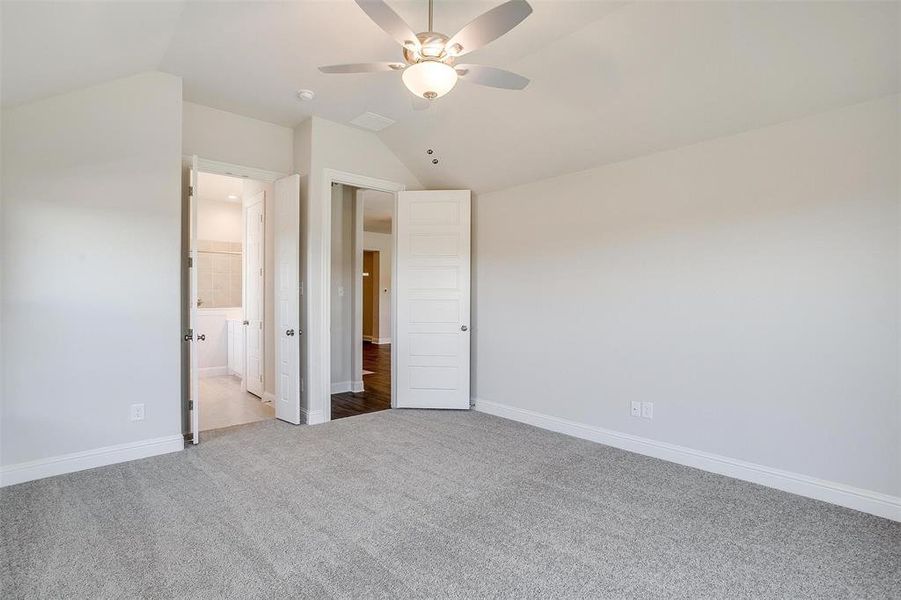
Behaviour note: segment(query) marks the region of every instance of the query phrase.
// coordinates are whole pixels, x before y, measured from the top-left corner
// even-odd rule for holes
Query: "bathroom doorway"
[[[196,203],[196,322],[194,330],[197,353],[199,431],[206,431],[275,418],[272,388],[272,342],[271,243],[267,243],[267,211],[272,194],[272,183],[245,178],[201,171],[197,176]]]

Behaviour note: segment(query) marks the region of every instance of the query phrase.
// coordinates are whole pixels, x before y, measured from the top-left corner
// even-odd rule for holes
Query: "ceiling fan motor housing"
[[[449,38],[444,34],[433,32],[422,32],[415,35],[419,41],[420,47],[418,53],[413,44],[403,46],[403,53],[405,61],[409,64],[414,64],[423,60],[439,60],[448,64],[452,64],[454,59],[451,55],[447,54],[445,46]]]

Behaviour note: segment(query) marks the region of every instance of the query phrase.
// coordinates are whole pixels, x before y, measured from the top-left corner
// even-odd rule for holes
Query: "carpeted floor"
[[[269,421],[206,433],[200,446],[182,452],[14,486],[0,491],[1,595],[4,600],[24,598],[520,598],[901,598],[901,524],[757,486],[590,443],[478,413],[389,410],[305,428]]]

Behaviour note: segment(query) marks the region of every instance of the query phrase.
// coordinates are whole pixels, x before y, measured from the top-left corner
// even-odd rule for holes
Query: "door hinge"
[[[259,377],[259,382],[261,383],[263,382],[263,378],[261,374]]]
[[[304,293],[304,285],[302,281],[301,281],[299,285],[299,295],[301,295],[301,297]]]
[[[194,195],[194,189],[193,185],[189,185],[189,195],[192,196]]]
[[[188,255],[187,260],[188,268],[193,268],[193,257],[189,256]]]
[[[259,274],[262,278],[263,274],[263,270],[262,266],[259,270]]]
[[[261,213],[260,218],[260,222],[263,223],[263,216]]]
[[[194,408],[194,402],[193,400],[189,400],[188,403],[188,408],[189,410],[193,410]]]

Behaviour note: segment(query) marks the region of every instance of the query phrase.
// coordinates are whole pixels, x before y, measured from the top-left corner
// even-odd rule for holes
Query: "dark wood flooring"
[[[331,418],[335,419],[373,412],[389,409],[391,405],[391,346],[387,344],[378,345],[363,341],[362,365],[364,370],[374,372],[363,377],[365,391],[358,393],[349,392],[337,394],[331,396],[332,412]]]

